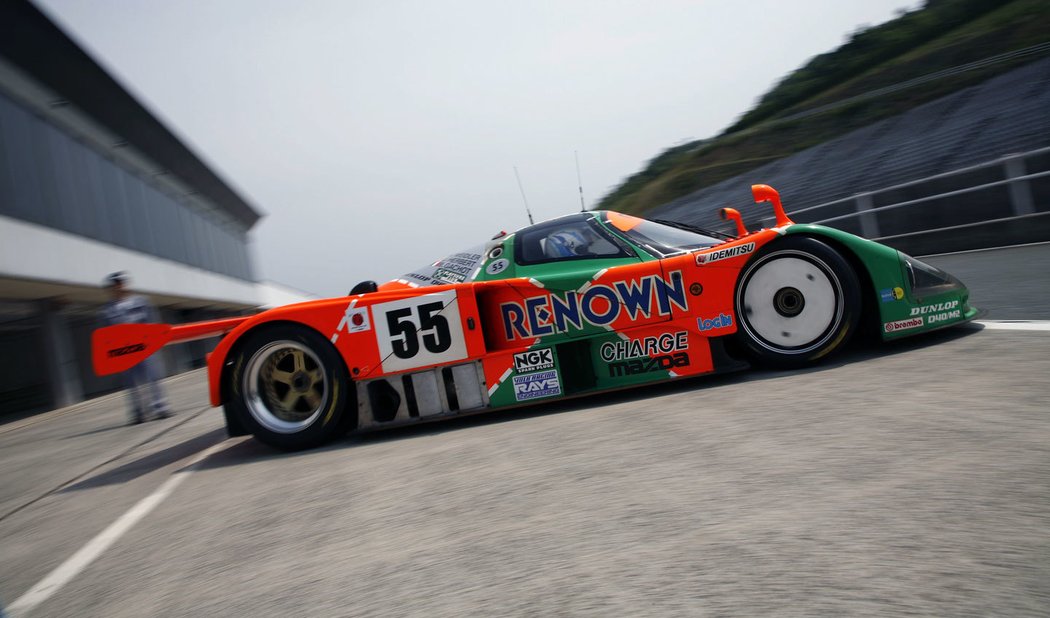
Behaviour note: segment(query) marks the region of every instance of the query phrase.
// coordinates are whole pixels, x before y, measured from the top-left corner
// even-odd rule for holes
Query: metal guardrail
[[[934,238],[948,250],[959,247],[976,248],[992,245],[997,235],[1007,244],[1050,239],[1050,204],[1045,196],[1050,194],[1050,167],[1050,146],[943,173],[788,212],[795,221],[849,228],[867,238],[912,251],[935,248]],[[1001,174],[1001,178],[876,206],[876,202],[895,193],[920,192],[943,181],[965,181],[967,175],[987,177],[990,173]],[[1003,187],[1007,189],[1006,195],[994,200],[975,199],[973,195]],[[972,232],[982,227],[1000,231],[977,239]],[[926,225],[927,221],[956,220],[960,218],[974,219],[945,225]],[[1046,182],[1040,193],[1042,200],[1037,200],[1032,184],[1038,181]],[[1029,171],[1029,166],[1038,156],[1040,169]],[[819,217],[822,209],[837,212],[833,216]],[[761,225],[773,226],[773,217],[764,217]],[[838,214],[851,203],[854,211]],[[894,233],[884,233],[886,227],[897,229]],[[1008,208],[1002,202],[1004,197],[1009,201]]]
[[[1010,185],[1016,182],[1050,176],[1050,171],[1033,174],[1028,174],[1014,178],[986,183],[965,188],[897,203],[875,208],[868,208],[860,212],[833,217],[821,220],[820,223],[825,224],[836,221],[861,216],[868,213],[883,212],[920,203],[966,194],[997,186]],[[1017,203],[1013,206],[1018,215],[1031,214],[1031,204],[1029,203],[1027,209],[1021,209]],[[872,222],[871,226],[878,226]]]

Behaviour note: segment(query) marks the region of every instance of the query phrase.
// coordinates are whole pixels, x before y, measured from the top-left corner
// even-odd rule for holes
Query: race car
[[[608,211],[580,212],[530,226],[450,256],[382,285],[364,281],[347,296],[284,306],[251,316],[177,326],[130,324],[101,328],[93,334],[93,358],[97,374],[125,371],[168,343],[227,333],[208,358],[210,401],[223,408],[229,435],[249,434],[274,447],[289,450],[313,447],[351,431],[381,429],[494,409],[503,409],[668,380],[742,369],[754,364],[796,368],[821,361],[842,348],[865,324],[877,330],[885,341],[974,320],[979,311],[968,304],[969,291],[951,275],[888,247],[832,228],[791,222],[776,191],[765,185],[752,186],[755,202],[770,202],[776,216],[776,227],[749,232],[736,209],[722,209],[723,218],[736,224],[733,235]]]

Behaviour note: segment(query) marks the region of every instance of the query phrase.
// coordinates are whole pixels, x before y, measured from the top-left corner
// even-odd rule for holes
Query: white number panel
[[[373,305],[372,312],[379,351],[382,359],[383,372],[396,372],[441,363],[452,362],[466,358],[467,354],[456,294],[453,290],[441,292]]]

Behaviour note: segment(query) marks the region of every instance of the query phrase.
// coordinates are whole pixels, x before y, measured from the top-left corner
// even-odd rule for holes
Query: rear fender
[[[229,373],[233,368],[233,359],[231,355],[235,350],[237,345],[248,335],[261,329],[280,324],[290,324],[310,329],[321,334],[317,329],[306,323],[292,319],[268,319],[256,322],[223,338],[219,344],[208,357],[209,400],[212,406],[217,407],[225,403],[229,395],[226,386]]]
[[[208,367],[210,401],[215,406],[223,405],[227,394],[223,392],[224,372],[233,357],[231,353],[247,334],[261,327],[279,322],[296,324],[313,330],[331,342],[346,365],[349,375],[356,380],[421,369],[483,355],[485,351],[472,285],[431,286],[423,290],[412,288],[314,301],[276,308],[248,319],[222,340],[209,358]],[[387,349],[399,334],[391,330],[389,339],[385,334],[391,314],[404,315],[404,319],[421,320],[418,305],[430,306],[436,301],[448,302],[451,297],[457,301],[445,306],[454,308],[443,315],[458,315],[458,319],[445,322],[451,331],[463,338],[464,343],[461,347],[445,346],[451,352],[444,357],[433,354],[428,357],[418,348],[413,356],[395,358]],[[432,310],[427,313],[433,319]]]
[[[313,330],[326,339],[330,339],[332,333],[336,328],[348,302],[346,298],[333,299],[285,306],[267,311],[247,319],[223,338],[208,357],[209,398],[212,405],[217,407],[224,404],[227,396],[223,386],[225,381],[228,360],[231,358],[231,353],[247,334],[267,326],[283,323],[295,324]]]

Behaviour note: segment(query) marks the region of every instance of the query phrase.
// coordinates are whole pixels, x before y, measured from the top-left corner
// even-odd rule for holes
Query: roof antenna
[[[585,212],[584,197],[582,186],[582,182],[580,174],[580,169],[578,155],[578,151],[574,151],[578,181],[579,190],[581,206],[581,212]]]
[[[522,184],[520,178],[518,171],[516,166],[513,167],[526,210],[528,217],[530,226],[533,224],[533,218],[531,214]]]

